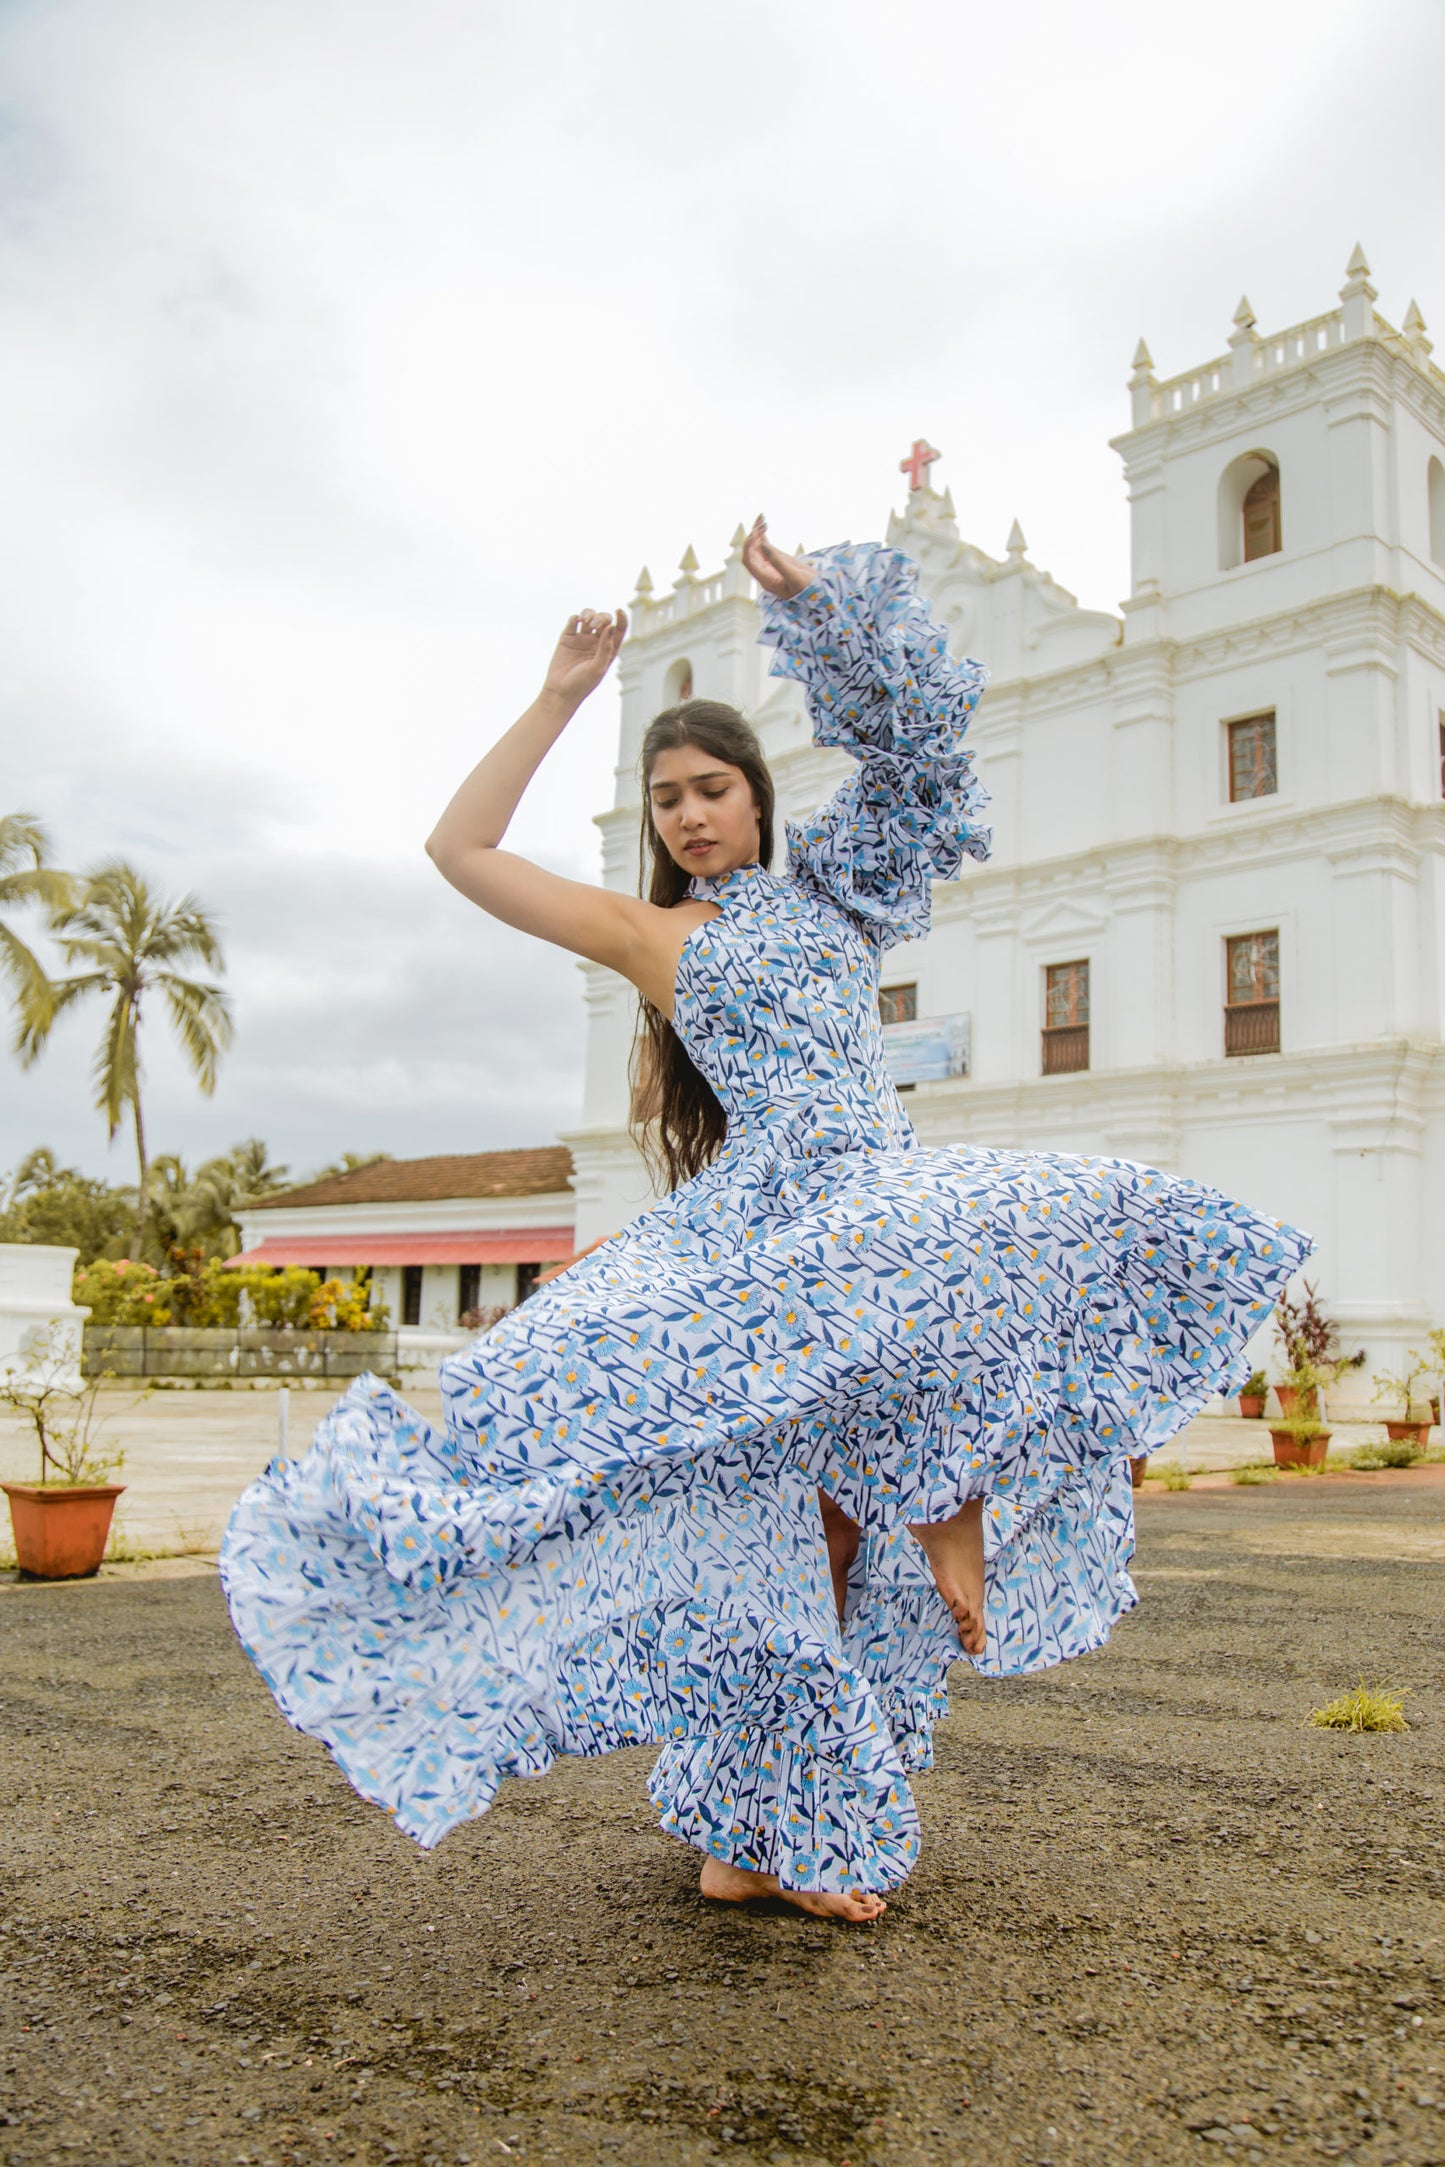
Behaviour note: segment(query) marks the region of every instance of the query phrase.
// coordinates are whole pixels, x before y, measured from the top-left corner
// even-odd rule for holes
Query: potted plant
[[[1247,1378],[1239,1393],[1239,1412],[1242,1419],[1258,1420],[1263,1417],[1268,1386],[1264,1371],[1256,1369]]]
[[[1428,1334],[1431,1366],[1445,1384],[1445,1328],[1435,1328]],[[1441,1423],[1442,1403],[1441,1391],[1437,1390],[1431,1397],[1430,1404],[1432,1422],[1437,1426]]]
[[[1399,1373],[1385,1371],[1373,1374],[1374,1396],[1375,1400],[1403,1405],[1403,1416],[1387,1417],[1385,1423],[1387,1437],[1392,1441],[1408,1441],[1422,1453],[1427,1446],[1431,1424],[1431,1410],[1428,1403],[1416,1399],[1416,1383],[1430,1374],[1430,1364],[1417,1350],[1409,1350],[1406,1356],[1408,1368]]]
[[[1282,1412],[1288,1420],[1300,1415],[1315,1420],[1322,1414],[1320,1392],[1347,1371],[1362,1367],[1366,1356],[1363,1348],[1348,1356],[1342,1350],[1338,1326],[1321,1308],[1315,1287],[1306,1280],[1301,1298],[1293,1302],[1287,1294],[1281,1296],[1276,1306],[1276,1330],[1288,1363],[1284,1378],[1275,1386]]]
[[[1283,1468],[1310,1468],[1323,1466],[1332,1434],[1322,1423],[1308,1416],[1288,1417],[1270,1428],[1274,1463]]]
[[[75,1367],[73,1351],[52,1326],[38,1331],[22,1360],[0,1376],[0,1403],[25,1417],[32,1425],[39,1448],[39,1481],[0,1483],[9,1501],[17,1559],[22,1574],[43,1579],[86,1577],[97,1571],[108,1540],[114,1504],[125,1486],[104,1479],[121,1465],[122,1454],[102,1449],[96,1434],[96,1402],[100,1377],[84,1385]]]
[[[1323,1389],[1335,1380],[1335,1370],[1317,1364],[1301,1353],[1275,1387],[1282,1417],[1286,1425],[1301,1421],[1320,1426],[1324,1415]]]

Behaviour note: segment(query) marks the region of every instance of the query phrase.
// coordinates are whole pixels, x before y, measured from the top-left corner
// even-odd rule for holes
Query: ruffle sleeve
[[[788,601],[763,596],[761,639],[777,649],[771,674],[802,681],[816,744],[840,746],[859,761],[858,769],[810,821],[788,824],[788,872],[841,905],[879,949],[929,933],[932,881],[955,877],[964,855],[981,860],[989,854],[992,833],[982,817],[989,801],[962,743],[970,716],[988,680],[982,665],[950,656],[945,631],[931,619],[917,588],[916,566],[902,553],[882,545],[842,543],[814,555],[815,585]]]

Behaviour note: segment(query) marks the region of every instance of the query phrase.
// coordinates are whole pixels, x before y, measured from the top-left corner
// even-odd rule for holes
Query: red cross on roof
[[[920,438],[914,441],[910,454],[900,462],[899,471],[908,475],[910,494],[927,486],[927,469],[942,455],[924,440]]]

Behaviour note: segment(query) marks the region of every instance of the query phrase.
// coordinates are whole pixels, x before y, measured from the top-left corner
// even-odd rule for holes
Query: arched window
[[[1438,457],[1432,456],[1428,468],[1428,511],[1430,555],[1437,565],[1445,567],[1445,468]]]
[[[1219,567],[1225,571],[1279,552],[1282,547],[1282,498],[1279,465],[1272,452],[1257,449],[1235,458],[1220,477],[1218,500]]]
[[[1248,562],[1279,552],[1281,545],[1281,517],[1279,470],[1271,466],[1253,482],[1245,494],[1242,508],[1243,530],[1243,560]]]
[[[670,707],[691,699],[693,695],[693,669],[689,658],[679,658],[669,666],[665,683],[665,705]]]

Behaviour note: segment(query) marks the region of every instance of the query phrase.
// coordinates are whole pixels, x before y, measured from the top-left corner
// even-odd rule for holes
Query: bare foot
[[[882,1898],[870,1892],[832,1894],[784,1889],[775,1875],[759,1873],[709,1858],[703,1864],[700,1883],[701,1895],[714,1900],[738,1903],[761,1897],[778,1897],[808,1913],[853,1922],[867,1922],[880,1916],[888,1908]]]
[[[983,1655],[986,1650],[986,1629],[984,1607],[985,1583],[982,1519],[983,1499],[972,1499],[947,1521],[911,1525],[909,1530],[926,1553],[938,1591],[955,1619],[963,1648],[969,1655]]]

